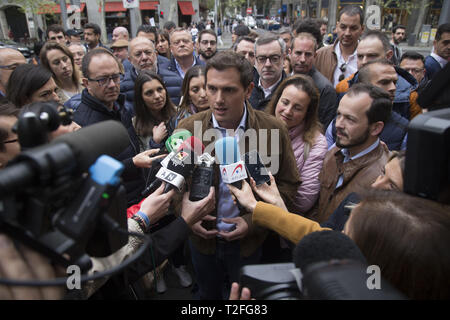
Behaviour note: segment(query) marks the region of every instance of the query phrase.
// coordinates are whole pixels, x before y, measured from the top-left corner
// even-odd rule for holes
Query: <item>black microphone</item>
[[[373,288],[369,283],[369,277],[371,276],[366,259],[356,244],[347,236],[341,232],[330,230],[314,232],[306,236],[299,242],[294,250],[293,257],[295,266],[299,268],[302,274],[301,285],[301,289],[304,296],[308,299],[333,300],[375,300],[379,299],[386,300],[390,300],[405,299],[405,296],[397,290],[379,275],[379,288]]]
[[[70,174],[78,176],[87,171],[100,155],[108,155],[112,157],[118,156],[129,144],[129,138],[126,128],[119,122],[111,120],[98,123],[81,129],[71,133],[60,136],[48,144],[37,147],[23,152],[10,162],[7,167],[0,171],[0,195],[13,194],[25,186],[47,186],[51,184],[60,177]]]
[[[210,189],[212,185],[213,179],[214,174],[213,165],[215,161],[214,157],[207,153],[203,153],[202,155],[198,157],[198,163],[194,170],[192,176],[192,180],[189,199],[191,201],[198,201],[203,199],[209,195]]]
[[[183,189],[186,179],[191,175],[194,168],[196,156],[197,152],[202,152],[204,147],[200,140],[192,135],[180,145],[175,155],[171,157],[167,164],[167,167],[161,167],[156,176],[159,180],[167,182],[163,193],[166,193],[175,188],[179,191]]]

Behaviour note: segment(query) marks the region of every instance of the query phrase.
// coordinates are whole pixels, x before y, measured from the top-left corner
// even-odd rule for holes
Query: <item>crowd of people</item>
[[[85,284],[78,297],[96,299],[140,297],[147,278],[152,278],[154,269],[167,259],[184,287],[193,286],[193,299],[251,298],[248,289],[238,294],[239,270],[243,265],[292,261],[292,248],[307,234],[331,229],[344,232],[357,244],[369,263],[380,266],[383,277],[410,299],[450,299],[450,255],[446,246],[450,241],[450,208],[443,204],[404,193],[405,172],[404,165],[409,122],[422,113],[450,106],[448,74],[450,57],[450,23],[439,25],[432,52],[426,58],[416,52],[402,52],[399,44],[405,37],[405,26],[395,26],[390,40],[382,31],[365,30],[363,13],[359,6],[348,5],[338,13],[335,41],[325,45],[326,22],[309,19],[299,20],[291,27],[257,34],[243,25],[232,26],[233,46],[226,50],[218,50],[219,36],[211,27],[192,31],[169,22],[161,29],[148,25],[141,25],[133,38],[125,27],[115,27],[109,47],[102,43],[100,26],[87,23],[82,33],[53,25],[46,30],[47,39],[33,63],[27,64],[21,52],[7,48],[0,49],[0,171],[21,152],[21,147],[14,124],[26,112],[39,112],[41,106],[73,111],[73,117],[48,134],[47,143],[58,136],[107,120],[119,121],[127,130],[130,144],[117,158],[125,167],[121,179],[126,190],[128,229],[149,236],[153,244],[152,258],[148,253],[118,275],[100,282]],[[279,165],[270,175],[270,182],[257,186],[251,178],[239,188],[223,182],[216,164],[209,196],[199,201],[189,201],[189,191],[163,193],[164,185],[143,199],[142,192],[154,182],[153,167],[167,154],[160,154],[171,135],[182,129],[200,133],[199,138],[206,147],[213,142],[208,132],[214,131],[217,137],[233,136],[246,153],[254,148],[268,159],[275,159]],[[40,279],[60,273],[42,257],[18,254],[11,237],[0,235],[2,257],[11,256],[11,260],[0,259],[0,278]],[[131,236],[128,244],[106,259],[93,258],[91,274],[121,263],[141,246],[143,241]],[[67,293],[63,290],[28,289],[0,286],[0,298],[58,298]],[[162,272],[153,280],[158,292],[164,292],[166,287]],[[242,133],[250,130],[258,132],[255,146]],[[29,272],[17,273],[12,266],[20,263]],[[42,263],[48,272],[38,274],[32,270]],[[437,80],[442,90],[435,90]],[[192,262],[193,274],[187,269]]]

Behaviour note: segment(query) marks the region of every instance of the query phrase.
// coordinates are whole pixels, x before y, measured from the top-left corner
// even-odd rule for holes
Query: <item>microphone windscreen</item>
[[[194,136],[190,136],[180,145],[177,151],[185,150],[186,151],[192,151],[196,154],[199,155],[203,154],[205,147],[202,142],[201,140]]]
[[[304,237],[298,243],[293,252],[293,260],[295,265],[303,271],[309,265],[320,262],[327,262],[336,259],[336,260],[347,259],[356,260],[366,264],[367,262],[364,256],[357,245],[346,235],[344,233],[332,230],[324,230],[311,233]]]
[[[219,164],[224,165],[235,163],[240,161],[240,157],[238,143],[234,137],[223,137],[225,138],[218,139],[215,143],[215,153],[218,160]]]
[[[166,140],[165,145],[168,152],[171,152],[177,149],[180,144],[187,139],[193,135],[187,130],[180,130],[176,132],[175,132]]]
[[[87,170],[96,160],[101,155],[108,155],[112,157],[116,157],[125,150],[130,143],[128,133],[122,123],[112,120],[108,120],[82,128],[74,132],[62,135],[51,142],[52,144],[63,143],[67,144],[73,152],[76,159],[73,160],[77,162],[78,169],[82,172]]]
[[[168,169],[183,176],[185,178],[187,178],[190,174],[193,168],[193,161],[189,152],[186,152],[182,150],[182,151],[177,152],[170,160],[167,166],[167,170]]]

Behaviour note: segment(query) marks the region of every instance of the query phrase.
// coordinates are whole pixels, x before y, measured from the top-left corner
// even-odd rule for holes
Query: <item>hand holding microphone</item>
[[[242,180],[245,180],[247,177],[247,173],[245,169],[245,162],[240,160],[239,148],[236,139],[233,137],[225,137],[216,141],[215,148],[216,156],[220,165],[220,169],[222,181],[227,184],[231,184],[237,188],[241,189],[242,185]]]
[[[272,204],[285,210],[288,211],[284,202],[280,194],[278,189],[274,178],[269,171],[270,182],[270,186],[266,183],[257,186],[253,178],[250,178],[250,184],[253,190],[262,200],[270,204]]]
[[[160,187],[154,192],[147,197],[142,203],[140,209],[148,217],[151,224],[153,224],[157,222],[163,217],[167,214],[170,204],[172,198],[175,193],[175,190],[171,190],[167,193],[164,193],[165,183],[162,183]]]

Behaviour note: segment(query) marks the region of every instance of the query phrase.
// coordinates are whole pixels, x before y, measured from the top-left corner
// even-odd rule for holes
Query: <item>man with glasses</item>
[[[125,96],[120,93],[120,76],[123,70],[121,65],[111,52],[104,48],[97,48],[88,52],[84,58],[82,70],[84,78],[82,80],[85,88],[82,93],[81,99],[81,103],[74,114],[73,120],[83,127],[103,121],[114,120],[121,122],[127,130],[130,140],[130,145],[116,158],[124,164],[125,168],[122,178],[127,194],[128,206],[138,203],[141,199],[141,193],[145,187],[145,183],[142,168],[150,168],[152,160],[149,156],[151,154],[151,150],[146,151],[138,154],[136,150],[139,150],[139,142],[131,121],[131,116],[124,106]]]
[[[359,38],[364,30],[364,24],[363,26],[364,16],[360,7],[356,5],[347,5],[339,13],[337,27],[338,41],[332,46],[324,47],[318,50],[315,65],[318,70],[336,87],[339,82],[357,71],[357,63],[356,50]]]
[[[180,28],[175,28],[170,35],[170,48],[172,56],[171,61],[171,65],[169,66],[169,70],[177,72],[183,80],[187,71],[192,67],[196,65],[204,65],[205,63],[199,59],[195,57],[194,53],[194,45],[191,34],[187,30]]]
[[[286,45],[283,39],[274,35],[268,34],[262,36],[257,39],[255,44],[256,62],[255,64],[256,70],[253,81],[255,85],[249,100],[254,109],[263,110],[271,99],[278,86],[285,77],[286,79],[286,75],[283,69],[286,52]]]
[[[428,77],[426,73],[424,62],[424,56],[417,52],[413,51],[406,51],[401,57],[399,67],[408,72],[415,78],[419,85],[417,90],[420,92],[421,89],[424,88],[429,81]]]
[[[174,104],[178,105],[181,95],[181,91],[182,79],[176,71],[175,69],[171,70],[170,71],[171,61],[164,57],[157,54],[153,42],[146,38],[142,37],[137,37],[132,40],[129,45],[129,59],[132,65],[132,66],[124,76],[120,91],[126,95],[127,106],[132,115],[134,115],[133,105],[134,99],[134,86],[138,73],[143,70],[150,70],[159,74],[163,79],[165,83],[171,99]]]
[[[315,56],[316,58],[317,43],[316,39],[312,34],[304,32],[297,35],[293,40],[290,55],[292,69],[294,74],[305,74],[310,76],[319,90],[320,97],[319,102],[319,109],[318,111],[319,119],[325,129],[335,116],[337,107],[337,96],[333,86],[330,81],[323,76],[314,66]]]
[[[210,29],[206,29],[201,31],[198,37],[198,40],[196,44],[197,46],[197,50],[199,54],[197,57],[200,60],[205,62],[216,54],[217,50],[217,36],[215,32]]]
[[[8,81],[12,73],[18,65],[25,64],[26,60],[22,53],[17,50],[10,48],[1,48],[0,51],[0,96],[5,98],[6,94],[6,90]]]

